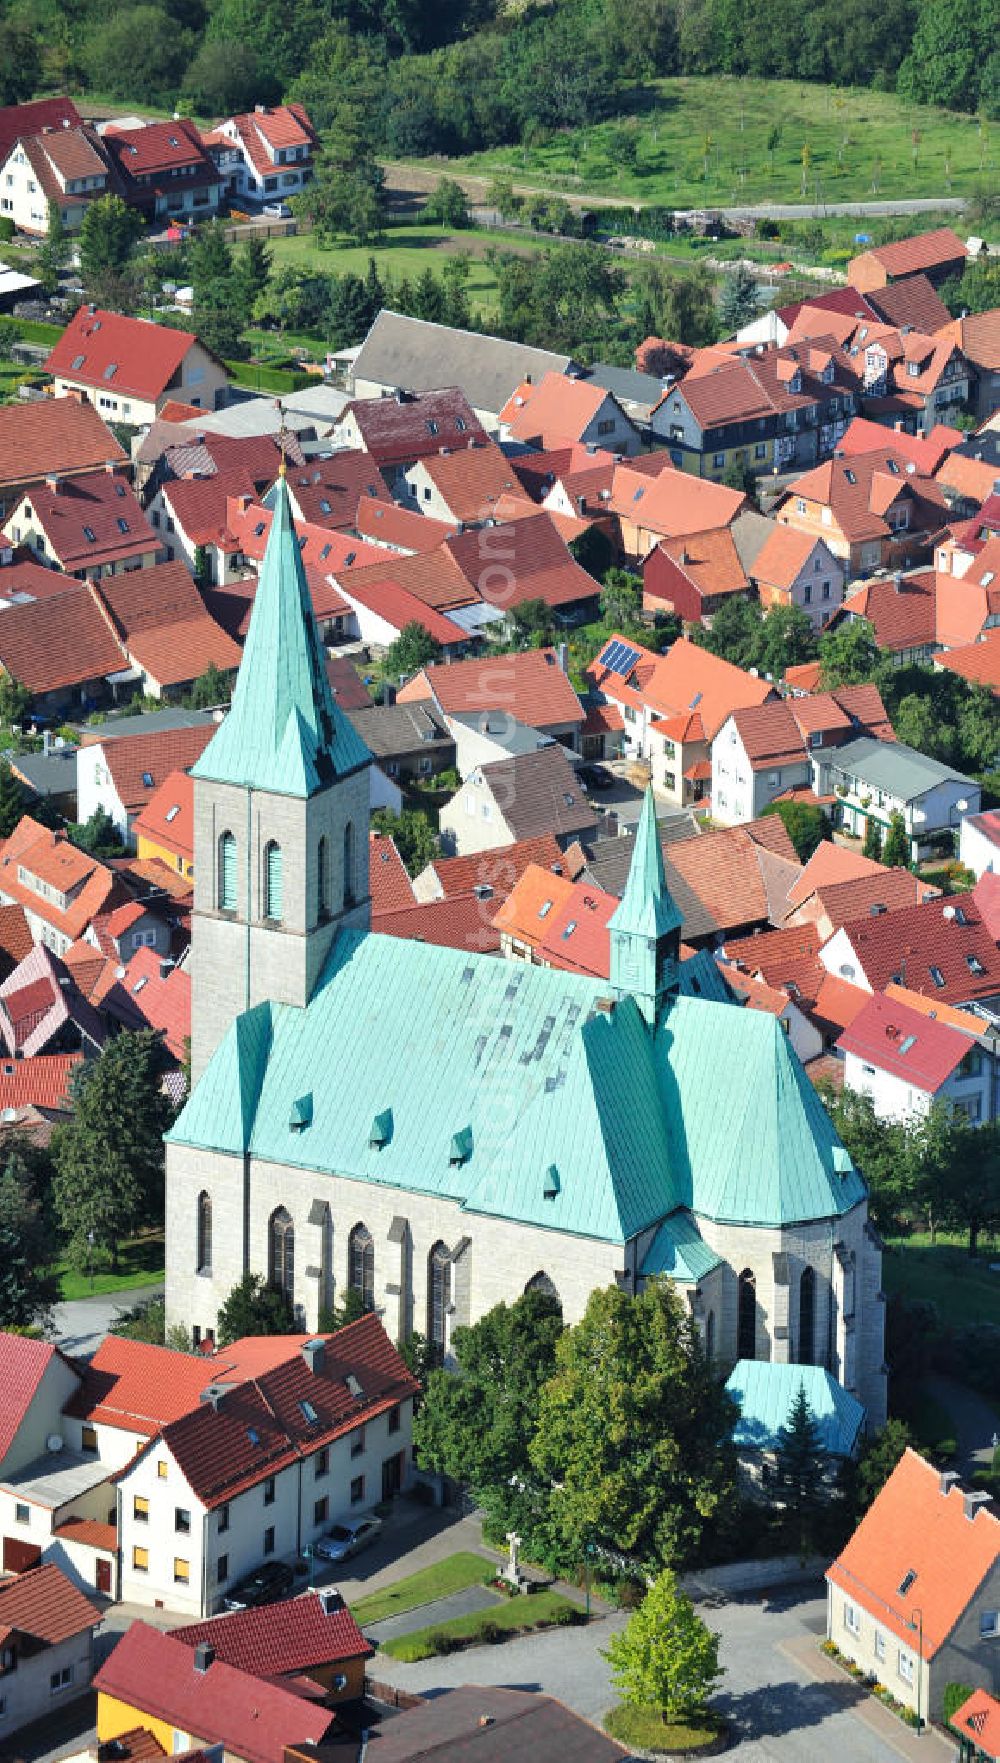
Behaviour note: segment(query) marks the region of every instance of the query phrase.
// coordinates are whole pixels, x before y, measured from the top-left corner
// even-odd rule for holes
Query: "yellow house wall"
[[[187,879],[194,879],[194,865],[181,857],[182,868],[178,868],[179,853],[139,833],[137,841],[137,855],[140,860],[158,859],[166,864],[171,870]]]
[[[173,1723],[159,1719],[138,1708],[100,1692],[98,1696],[97,1721],[98,1742],[102,1744],[140,1726],[153,1735],[169,1757],[173,1751]]]

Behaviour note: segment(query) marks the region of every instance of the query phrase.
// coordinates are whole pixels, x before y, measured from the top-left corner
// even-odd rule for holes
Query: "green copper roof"
[[[286,484],[281,478],[276,494],[274,512],[245,646],[230,711],[191,771],[196,778],[257,788],[298,797],[307,797],[325,784],[369,761],[370,752],[333,700],[291,513]]]
[[[697,996],[676,997],[653,1035],[629,996],[609,1007],[606,981],[368,933],[341,930],[307,1007],[263,1006],[236,1021],[169,1135],[177,1143],[335,1174],[365,1183],[450,1197],[466,1209],[621,1244],[680,1210],[750,1224],[774,1224],[840,1215],[865,1195],[859,1175],[834,1172],[835,1133],[779,1026],[767,1015]],[[312,1119],[292,1128],[293,1105],[311,1091]],[[454,1158],[456,1139],[467,1155]]]
[[[646,791],[637,827],[636,840],[626,885],[621,901],[609,922],[609,930],[655,939],[682,926],[682,917],[667,887],[655,813],[653,793],[650,786]]]
[[[722,1262],[720,1257],[704,1243],[688,1213],[676,1212],[661,1224],[641,1264],[640,1273],[643,1277],[668,1275],[672,1280],[685,1284],[696,1284]]]
[[[865,1408],[823,1368],[807,1365],[740,1360],[726,1382],[726,1390],[740,1411],[732,1433],[737,1449],[770,1451],[778,1448],[780,1430],[787,1426],[792,1407],[802,1387],[816,1422],[822,1447],[830,1455],[846,1457],[853,1452],[865,1415]]]

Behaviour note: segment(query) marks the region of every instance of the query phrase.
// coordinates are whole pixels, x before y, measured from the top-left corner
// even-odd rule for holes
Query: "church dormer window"
[[[263,916],[270,921],[280,922],[283,915],[283,872],[281,847],[274,841],[269,841],[265,847],[264,856],[264,904]]]
[[[231,832],[227,831],[220,836],[218,847],[218,901],[219,909],[225,911],[235,911],[237,904],[237,861],[236,840]]]

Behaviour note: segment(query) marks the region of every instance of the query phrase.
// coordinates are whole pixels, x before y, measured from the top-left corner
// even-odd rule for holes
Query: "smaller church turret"
[[[628,878],[621,901],[610,921],[610,981],[617,995],[633,995],[648,1024],[654,1025],[678,988],[681,915],[667,887],[657,826],[652,788],[647,789],[642,806]]]
[[[364,926],[369,923],[368,844],[370,753],[333,698],[282,473],[246,641],[229,713],[194,767],[195,900],[192,933],[192,1075],[196,1081],[227,1029],[241,1012],[266,999],[303,1006],[308,1003],[339,925]]]

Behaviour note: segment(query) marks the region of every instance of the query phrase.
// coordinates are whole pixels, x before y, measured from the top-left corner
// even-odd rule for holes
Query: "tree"
[[[373,829],[392,837],[408,872],[412,876],[419,874],[438,854],[438,841],[430,818],[424,810],[404,808],[398,816],[388,809],[379,809],[372,815],[371,824]]]
[[[464,190],[453,178],[443,177],[438,182],[435,189],[427,199],[423,213],[426,219],[454,231],[469,225],[469,219],[467,200]]]
[[[514,641],[522,646],[541,645],[551,641],[553,626],[552,608],[543,598],[530,598],[521,601],[510,609],[509,620]]]
[[[817,1519],[826,1500],[825,1474],[828,1466],[815,1415],[807,1399],[804,1382],[800,1382],[798,1391],[792,1403],[785,1425],[779,1429],[774,1476],[774,1487],[800,1551],[803,1555],[816,1546]]]
[[[734,333],[752,321],[759,311],[760,301],[757,278],[749,264],[739,260],[731,273],[725,276],[722,283],[719,304],[719,316],[722,327],[728,333]]]
[[[129,258],[142,229],[142,221],[138,211],[116,196],[108,194],[87,205],[79,236],[80,272],[85,287],[93,302],[113,308],[127,309],[132,301],[133,288],[129,270]]]
[[[253,235],[242,244],[236,257],[232,272],[232,288],[242,329],[250,323],[256,302],[265,292],[272,271],[273,255],[264,238],[259,235]]]
[[[61,273],[65,266],[69,255],[69,247],[61,204],[52,200],[48,203],[46,236],[38,257],[38,277],[44,293],[50,298],[58,293]]]
[[[782,820],[800,862],[806,864],[821,842],[831,840],[831,831],[829,823],[821,808],[807,802],[787,801],[771,803],[764,810],[764,815],[776,815]]]
[[[622,1632],[613,1636],[603,1655],[610,1663],[614,1679],[626,1703],[659,1708],[665,1722],[689,1718],[700,1713],[723,1672],[718,1661],[719,1636],[709,1630],[680,1586],[672,1569],[662,1570]]]
[[[600,610],[602,619],[615,628],[627,631],[637,626],[640,621],[642,605],[642,579],[629,571],[616,566],[606,571],[600,598]]]
[[[909,1128],[903,1122],[878,1119],[870,1096],[846,1089],[830,1105],[834,1125],[853,1162],[865,1178],[869,1189],[869,1214],[876,1229],[885,1234],[898,1234],[904,1217],[914,1202],[914,1163],[911,1151]]]
[[[893,724],[900,741],[944,763],[953,762],[957,743],[955,729],[939,718],[930,699],[924,693],[909,693],[900,700],[893,714]]]
[[[537,1480],[527,1450],[537,1419],[539,1396],[556,1365],[555,1348],[564,1326],[558,1300],[541,1291],[529,1290],[511,1304],[499,1304],[472,1326],[455,1328],[451,1344],[460,1373],[432,1370],[413,1434],[421,1463],[464,1484],[490,1514],[498,1531],[511,1527],[516,1517],[531,1530],[532,1499],[524,1496]]]
[[[879,653],[874,637],[874,629],[867,620],[853,618],[824,633],[819,638],[819,657],[821,664],[821,682],[823,690],[833,690],[840,686],[868,683],[875,677],[879,662]]]
[[[427,665],[441,660],[441,646],[418,620],[413,620],[406,624],[386,652],[384,664],[385,673],[399,677],[411,676]]]
[[[713,615],[711,630],[699,625],[692,632],[692,639],[715,654],[744,669],[756,665],[762,634],[763,617],[759,604],[740,595],[733,594],[726,597]]]
[[[179,27],[177,19],[170,17],[166,9],[152,3],[116,9],[93,21],[83,47],[83,63],[92,87],[118,97],[147,102],[172,102],[191,54],[193,38],[190,31]]]
[[[234,1286],[218,1311],[216,1333],[217,1344],[222,1348],[246,1336],[281,1335],[295,1332],[295,1322],[291,1302],[287,1294],[269,1285],[260,1273],[247,1272]]]
[[[46,1323],[49,1309],[58,1294],[57,1281],[48,1271],[52,1258],[51,1238],[40,1204],[33,1194],[30,1172],[15,1147],[5,1147],[6,1155],[0,1179],[0,1329],[20,1329]]]
[[[731,1441],[732,1407],[705,1356],[696,1323],[686,1312],[672,1284],[656,1281],[635,1298],[615,1287],[593,1291],[582,1320],[559,1339],[556,1372],[542,1390],[530,1457],[537,1473],[552,1486],[552,1521],[555,1541],[565,1562],[579,1562],[588,1543],[626,1552],[655,1567],[692,1558],[705,1528],[735,1496],[735,1460]]]
[[[69,823],[67,830],[71,841],[79,847],[94,856],[101,858],[120,856],[124,848],[122,838],[116,825],[105,809],[99,805],[85,823]]]
[[[718,321],[714,298],[714,284],[710,272],[700,267],[692,273],[679,273],[655,263],[643,265],[635,278],[634,293],[640,337],[652,335],[693,346],[703,346],[714,342],[718,332]]]
[[[193,299],[194,327],[203,343],[223,358],[232,358],[241,351],[242,333],[249,319],[253,302],[247,298],[247,288],[237,275],[233,253],[220,222],[216,219],[200,233],[190,252],[190,270]]]
[[[162,1297],[142,1300],[135,1305],[119,1312],[110,1326],[109,1333],[119,1337],[167,1347],[177,1351],[189,1353],[194,1351],[191,1331],[182,1324],[174,1324],[168,1329],[166,1325],[166,1299]]]
[[[347,1287],[344,1291],[343,1301],[340,1305],[336,1304],[322,1308],[319,1317],[319,1332],[324,1333],[334,1332],[354,1321],[358,1320],[366,1313],[363,1295],[353,1287]]]
[[[908,867],[911,860],[910,840],[906,830],[903,814],[897,810],[891,814],[883,846],[882,861],[886,867]]]
[[[68,1123],[58,1128],[51,1143],[56,1175],[53,1186],[56,1210],[74,1266],[84,1266],[94,1246],[109,1253],[112,1270],[117,1271],[119,1244],[128,1234],[163,1217],[164,1135],[174,1112],[161,1087],[159,1038],[153,1030],[135,1032],[122,1032],[108,1043],[98,1058],[79,1067],[73,1083],[74,1114]]]
[[[190,701],[193,708],[208,709],[227,704],[231,696],[231,676],[221,671],[215,664],[210,662],[207,668],[192,684],[190,695]]]
[[[756,480],[752,469],[744,458],[740,458],[734,454],[727,463],[722,480],[727,487],[734,489],[752,499],[754,495]]]
[[[280,96],[280,86],[270,73],[263,70],[256,50],[249,44],[236,40],[209,39],[202,43],[183,76],[183,89],[198,114],[229,115],[250,110],[256,102],[270,102]]]
[[[29,689],[20,683],[15,676],[5,671],[0,671],[0,723],[11,728],[17,728],[28,715],[32,704],[32,696]]]
[[[882,1429],[865,1440],[857,1464],[854,1478],[855,1488],[855,1509],[859,1518],[875,1499],[909,1446],[915,1442],[906,1423],[898,1419],[889,1419]]]
[[[5,761],[0,761],[0,838],[8,838],[24,814],[24,793],[20,782],[14,775],[9,764]]]
[[[863,847],[863,855],[873,861],[880,861],[882,856],[882,847],[883,837],[881,824],[873,817],[869,816],[866,820]]]
[[[800,665],[814,659],[817,651],[817,639],[808,616],[803,609],[793,604],[773,606],[764,616],[758,639],[754,661],[760,672],[776,681],[782,679],[788,667]]]
[[[311,217],[315,234],[321,247],[329,244],[340,234],[364,244],[381,233],[384,173],[371,153],[370,132],[362,115],[346,108],[324,141],[316,161],[313,179],[296,205]]]

